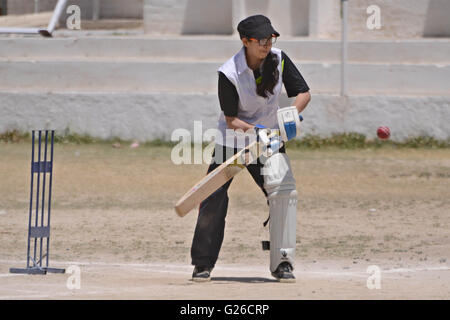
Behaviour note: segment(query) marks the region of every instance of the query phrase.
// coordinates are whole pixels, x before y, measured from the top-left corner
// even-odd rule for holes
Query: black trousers
[[[192,264],[196,266],[209,267],[211,268],[215,266],[224,237],[225,223],[229,200],[227,192],[230,185],[233,179],[231,179],[212,194],[200,204],[198,217],[191,248],[191,252]],[[264,177],[261,173],[261,169],[263,168],[263,164],[258,159],[257,163],[248,165],[246,168],[267,198],[267,193],[264,187]],[[209,166],[207,173],[209,173],[219,166],[226,158],[226,147],[220,146],[215,146],[223,149],[223,157],[222,162],[216,162],[216,150],[214,150],[212,162]],[[284,147],[282,147],[279,152],[285,152]],[[237,153],[238,149],[234,149],[233,154]]]

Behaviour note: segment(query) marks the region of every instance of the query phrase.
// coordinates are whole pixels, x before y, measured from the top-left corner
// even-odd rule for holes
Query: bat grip
[[[263,143],[261,144],[266,145],[270,144],[270,138],[269,138],[267,133],[267,129],[261,129],[257,132],[259,140]]]

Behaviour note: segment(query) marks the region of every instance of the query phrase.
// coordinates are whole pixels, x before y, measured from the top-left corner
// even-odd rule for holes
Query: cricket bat
[[[181,218],[198,206],[201,202],[241,171],[248,165],[255,162],[263,153],[268,140],[264,139],[258,141],[253,142],[245,148],[241,150],[207,175],[190,189],[175,205],[175,211]],[[272,130],[267,134],[267,138],[269,139],[279,134],[279,130]]]

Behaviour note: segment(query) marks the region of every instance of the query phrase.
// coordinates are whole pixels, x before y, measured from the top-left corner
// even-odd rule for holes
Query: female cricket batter
[[[226,160],[226,155],[234,155],[238,150],[235,144],[229,145],[225,138],[227,129],[248,131],[257,128],[279,128],[284,134],[282,140],[286,141],[298,135],[299,131],[298,114],[305,109],[310,100],[309,88],[299,71],[284,52],[271,46],[280,34],[274,30],[269,19],[262,15],[253,15],[238,23],[238,30],[243,46],[241,50],[218,69],[218,95],[222,112],[217,126],[224,139],[217,140],[212,162],[208,169],[208,174]],[[261,160],[246,167],[265,195],[269,204],[270,230],[270,272],[279,282],[296,282],[293,273],[296,236],[297,193],[289,159],[283,146],[279,151],[266,159],[264,165]],[[201,203],[191,250],[192,264],[195,266],[192,277],[194,281],[209,281],[211,272],[217,260],[223,239],[228,202],[227,192],[232,180],[231,179]],[[289,97],[296,97],[292,107],[279,109],[278,102],[283,83]]]

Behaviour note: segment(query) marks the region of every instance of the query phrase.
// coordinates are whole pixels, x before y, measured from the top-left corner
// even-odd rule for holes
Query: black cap
[[[263,39],[267,38],[273,34],[277,37],[281,35],[272,27],[271,22],[266,16],[262,15],[253,15],[241,21],[238,25],[237,29],[241,37],[241,38],[246,37],[250,38]]]

